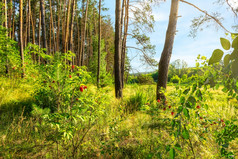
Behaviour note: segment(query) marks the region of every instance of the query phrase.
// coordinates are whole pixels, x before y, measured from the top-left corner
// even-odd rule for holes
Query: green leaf
[[[190,118],[189,111],[188,109],[183,109],[183,112],[185,116],[189,119]]]
[[[197,88],[197,84],[193,84],[192,91],[193,93]]]
[[[197,90],[196,92],[196,96],[200,99],[198,100],[202,100],[202,94],[200,90]]]
[[[235,50],[231,53],[230,57],[230,60],[238,59],[238,49],[233,49]]]
[[[237,49],[238,47],[238,36],[233,40],[232,44],[232,48],[233,48]]]
[[[189,139],[189,133],[185,128],[182,133],[183,138],[185,139]]]
[[[220,41],[222,46],[225,50],[229,50],[230,49],[230,45],[231,45],[229,40],[228,40],[224,38],[220,38]]]
[[[228,53],[224,58],[224,66],[227,67],[230,61],[230,55]]]
[[[170,159],[174,159],[175,157],[175,151],[173,147],[172,149],[170,149],[169,153]]]
[[[231,65],[232,72],[234,77],[237,77],[238,75],[238,60],[236,60],[232,62],[232,67]]]
[[[227,148],[229,147],[229,143],[226,143],[222,145],[222,147]]]
[[[174,146],[177,150],[182,151],[182,148],[181,147],[177,142],[175,146]]]
[[[214,51],[211,58],[209,60],[208,66],[209,65],[219,62],[221,60],[224,53],[222,50],[218,49],[214,50]]]
[[[180,105],[178,108],[178,113],[181,113],[183,109],[182,105],[181,107]]]
[[[192,96],[191,95],[188,99],[189,102],[193,105],[197,104],[196,103],[196,99]]]
[[[185,97],[181,96],[183,97],[180,97],[180,103],[183,105],[185,102]]]
[[[190,88],[189,88],[185,90],[184,90],[183,94],[187,95],[190,90]]]

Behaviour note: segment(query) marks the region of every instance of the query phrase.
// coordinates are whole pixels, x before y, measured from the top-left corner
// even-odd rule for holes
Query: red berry
[[[158,98],[157,102],[160,103],[161,102]]]
[[[11,68],[14,70],[15,70],[15,67]]]
[[[74,67],[76,66],[72,65],[72,69],[76,68]]]
[[[171,108],[171,106],[168,107]]]
[[[166,109],[167,108],[163,108],[164,112]]]
[[[223,123],[223,127],[225,127],[225,125],[227,124]]]
[[[84,89],[82,85],[80,88],[81,93],[82,92],[83,92]]]
[[[221,118],[221,122],[224,122],[223,118],[222,120]]]
[[[215,124],[216,124],[216,122],[212,122]]]
[[[55,83],[55,81],[52,81],[52,83]]]
[[[199,105],[195,108],[200,109],[201,107]]]
[[[80,99],[76,98],[76,102],[77,101]]]
[[[84,89],[87,89],[87,86],[83,86]]]
[[[204,118],[200,117],[201,120]]]
[[[49,86],[50,88],[52,87],[50,86]]]
[[[174,114],[174,112],[171,112],[172,117]]]
[[[72,78],[71,74],[70,76],[69,74],[69,78]]]

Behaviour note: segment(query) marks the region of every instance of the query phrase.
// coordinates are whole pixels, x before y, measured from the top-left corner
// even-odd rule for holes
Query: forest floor
[[[57,129],[46,124],[43,117],[32,112],[37,111],[33,104],[35,100],[34,95],[37,85],[26,81],[10,80],[1,77],[0,84],[0,158],[37,158],[41,157],[46,158],[169,158],[170,154],[169,147],[175,145],[177,141],[172,134],[171,122],[174,117],[170,112],[176,112],[179,101],[178,92],[175,85],[168,86],[167,93],[168,107],[164,110],[160,107],[156,110],[147,111],[149,106],[158,106],[155,96],[156,85],[126,85],[123,94],[124,98],[120,100],[114,98],[114,87],[110,86],[104,87],[98,94],[96,86],[92,85],[88,85],[87,94],[97,94],[98,98],[103,98],[102,103],[107,106],[103,110],[104,114],[92,124],[86,124],[82,127],[75,129],[67,138],[67,133],[59,134]],[[228,121],[238,119],[238,104],[235,99],[231,99],[219,89],[218,90],[208,89],[205,93],[203,98],[206,98],[207,109],[202,107],[200,110],[200,119],[196,117],[197,110],[191,111],[190,114],[191,122],[186,123],[189,130],[190,139],[188,141],[182,138],[178,139],[180,146],[177,146],[175,158],[220,158],[220,147],[217,143],[217,136],[224,128],[220,120]],[[238,157],[238,138],[229,143],[229,149]],[[42,112],[37,114],[44,114],[43,109],[36,109]]]

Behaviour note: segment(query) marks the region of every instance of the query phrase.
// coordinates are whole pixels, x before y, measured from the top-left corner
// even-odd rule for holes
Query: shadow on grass
[[[12,101],[5,104],[2,104],[0,107],[0,132],[6,130],[13,121],[15,119],[21,115],[26,116],[24,117],[30,116],[30,114],[32,110],[32,104],[34,101],[34,99],[32,98],[26,98],[26,99],[19,101]]]

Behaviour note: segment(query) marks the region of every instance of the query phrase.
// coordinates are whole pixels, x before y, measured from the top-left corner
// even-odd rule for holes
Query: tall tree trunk
[[[7,0],[4,0],[4,26],[8,31],[7,26],[8,26],[7,23]]]
[[[41,42],[41,8],[39,8],[39,17],[38,30],[38,42],[39,48],[39,52],[40,54]],[[38,55],[38,61],[39,65],[40,63],[41,58],[39,54]]]
[[[101,60],[100,62],[101,56],[101,0],[99,0],[99,13],[98,28],[98,62],[97,77],[97,86],[99,89],[100,81],[100,64]]]
[[[56,51],[60,51],[60,28],[61,14],[61,2],[62,1],[58,0],[58,6],[56,7],[58,7],[57,11],[58,9],[58,14],[57,19],[58,23],[56,37]]]
[[[73,52],[74,52],[73,45],[73,34],[74,28],[73,30],[74,24],[74,16],[75,4],[75,0],[72,0],[71,9],[72,7],[71,12],[71,18],[70,27],[69,42],[69,50]]]
[[[31,6],[30,1],[32,0],[28,0],[28,29],[27,33],[28,31],[27,36],[27,40],[28,44],[30,41],[30,37],[31,27],[30,29],[31,23]]]
[[[84,12],[85,8],[84,10],[85,0],[82,0],[82,13],[80,25],[80,43],[79,58],[79,66],[80,66],[83,64],[81,63],[82,59],[82,55],[83,57],[82,53],[82,49],[84,41],[83,40],[83,29],[84,31],[83,26],[85,25],[83,25],[85,14]]]
[[[66,23],[65,25],[66,21],[66,17],[67,19],[66,14],[66,8],[65,10],[66,6],[66,0],[64,0],[64,1],[62,12],[63,16],[62,20],[63,18],[62,25],[62,51],[64,51],[64,46],[66,38],[65,37],[66,27]]]
[[[7,16],[7,0],[5,0],[4,3],[5,7],[4,5],[4,9],[5,13],[4,13],[5,15],[5,19],[4,26],[7,30],[7,31],[11,29],[9,28],[8,30],[7,26],[8,28],[8,23],[7,19],[8,21]],[[6,74],[10,73],[9,72],[8,61],[8,54],[6,54],[6,67],[5,65],[6,69],[5,72],[6,70]],[[8,36],[7,33],[6,36]],[[6,47],[8,47],[7,45]]]
[[[32,12],[31,14],[31,18],[32,32],[32,44],[35,44],[35,35],[36,37],[35,30],[35,25],[36,23],[32,16]]]
[[[65,38],[64,49],[65,54],[68,50],[67,48],[69,35],[69,22],[71,15],[70,17],[71,4],[71,0],[68,0],[68,6],[67,13],[66,28]]]
[[[9,13],[8,18],[8,35],[11,39],[12,32],[11,25],[12,19],[11,21],[12,17],[12,9],[13,5],[12,0],[10,0],[10,4],[9,5],[10,7],[8,9],[8,15]]]
[[[15,1],[14,3],[13,11],[12,24],[12,33],[11,38],[14,39],[15,37]]]
[[[114,63],[115,81],[115,92],[116,98],[121,98],[122,96],[122,89],[121,72],[121,16],[121,0],[116,0],[115,21],[115,48]]]
[[[181,0],[172,0],[168,27],[167,29],[164,47],[162,52],[159,64],[158,76],[157,89],[156,91],[157,99],[163,100],[165,103],[166,98],[164,94],[160,91],[163,89],[166,89],[167,84],[168,72],[169,64],[172,53],[173,46],[176,30],[177,21],[178,15],[179,1]]]
[[[48,54],[47,44],[46,33],[45,18],[45,9],[44,0],[40,0],[41,15],[41,20],[42,24],[41,22],[42,28],[43,42],[43,49],[44,47],[47,51],[44,53]]]
[[[81,66],[85,65],[84,64],[84,53],[85,41],[85,37],[86,33],[85,35],[86,31],[87,21],[88,7],[89,0],[87,0],[86,4],[86,8],[84,17],[84,21],[83,25],[84,23],[83,29],[82,44],[81,51],[82,55],[81,60]]]
[[[21,76],[23,79],[25,71],[25,70],[23,66],[24,64],[24,59],[23,44],[23,32],[22,34],[23,28],[23,0],[19,0],[19,26],[20,24],[19,29],[19,31],[20,35],[19,33],[20,40],[19,38],[20,46],[20,50],[21,62],[22,72]]]
[[[129,0],[126,0],[125,5],[125,9],[124,24],[124,32],[122,44],[122,52],[121,67],[121,74],[122,88],[124,88],[124,82],[125,66],[126,50],[127,35],[128,31],[129,19]]]
[[[81,36],[81,32],[80,29],[81,23],[80,25],[80,20],[78,17],[77,22],[77,34],[78,32],[77,38],[78,36],[77,40],[78,44],[76,45],[78,46],[77,49],[76,59],[76,63],[79,67],[81,64],[81,56],[80,52],[81,48],[80,50],[81,44],[81,38],[80,40]]]

